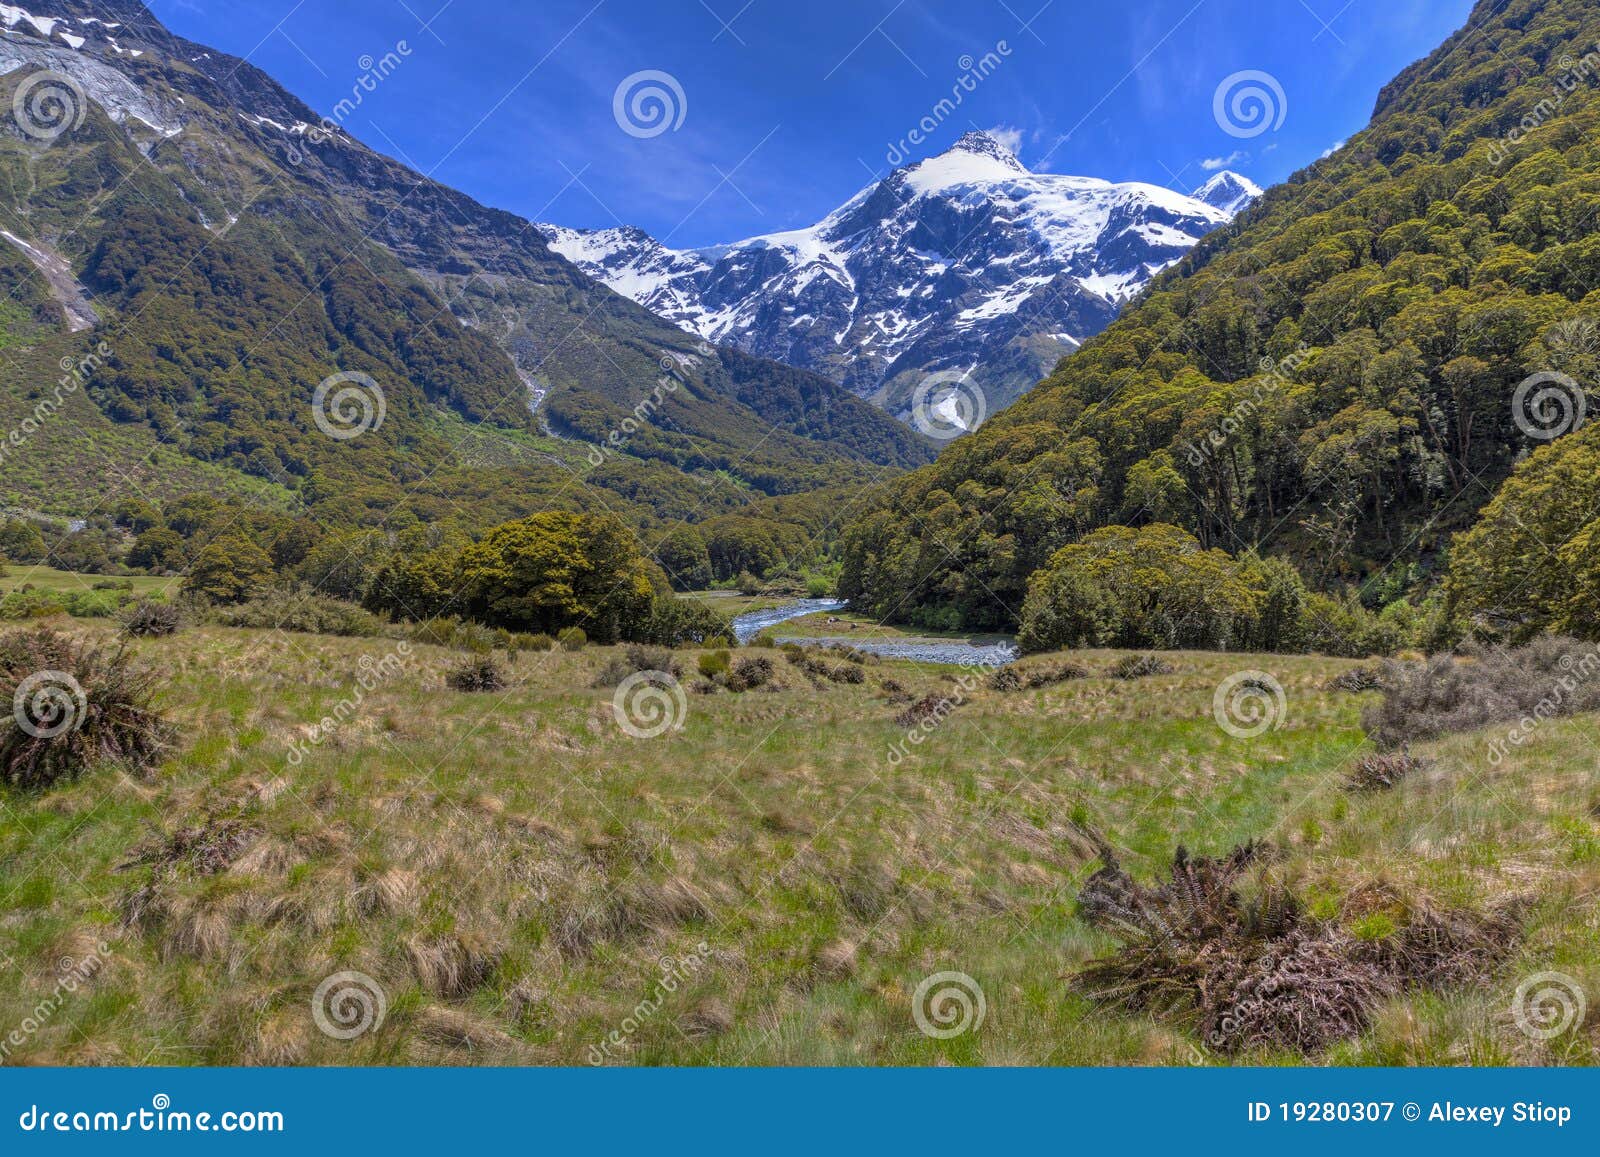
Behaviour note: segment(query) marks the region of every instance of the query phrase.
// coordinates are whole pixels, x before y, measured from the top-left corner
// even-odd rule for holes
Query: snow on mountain
[[[811,227],[698,250],[674,250],[632,226],[591,231],[541,225],[551,247],[611,288],[705,339],[823,373],[896,413],[905,410],[917,383],[931,371],[963,369],[984,389],[991,412],[1008,403],[1048,372],[1057,360],[1109,324],[1126,300],[1261,193],[1252,183],[1230,172],[1217,173],[1192,198],[1158,186],[1031,172],[993,135],[973,131],[943,154],[897,169]]]
[[[1224,170],[1216,174],[1191,195],[1195,198],[1233,217],[1262,195],[1262,189],[1253,182],[1233,172]]]

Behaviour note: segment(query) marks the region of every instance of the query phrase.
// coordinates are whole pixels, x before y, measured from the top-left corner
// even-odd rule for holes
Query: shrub
[[[748,596],[758,595],[762,589],[762,581],[749,571],[743,571],[737,576],[736,585],[741,594]]]
[[[132,605],[122,619],[123,630],[129,635],[135,637],[154,637],[169,636],[178,632],[183,625],[183,613],[177,605],[169,602],[146,599]]]
[[[597,674],[592,685],[596,687],[615,687],[635,673],[657,671],[666,673],[674,678],[682,678],[684,671],[681,661],[669,650],[634,644],[627,647],[622,654],[611,656]]]
[[[730,666],[730,653],[726,650],[719,650],[700,655],[697,664],[699,673],[706,678],[713,678],[728,671]]]
[[[467,661],[451,670],[446,677],[447,685],[457,691],[470,693],[498,691],[506,687],[506,678],[498,663],[491,657],[479,657]]]
[[[1109,676],[1117,679],[1128,680],[1174,673],[1175,667],[1153,655],[1129,655],[1120,660],[1109,669]]]
[[[773,679],[775,672],[774,664],[770,658],[763,656],[742,657],[735,662],[727,677],[727,685],[730,690],[741,692],[768,684]]]
[[[733,634],[731,623],[723,614],[697,600],[664,596],[653,601],[649,618],[635,636],[640,641],[668,647],[709,646],[726,641],[731,642]]]
[[[555,648],[556,642],[550,635],[543,633],[520,636],[524,641],[523,649],[534,652],[547,652]]]
[[[1014,666],[999,667],[991,673],[987,681],[988,687],[992,690],[1003,692],[1010,692],[1020,690],[1023,685],[1021,676]]]
[[[1382,700],[1364,712],[1362,721],[1373,741],[1382,749],[1394,749],[1405,743],[1430,740],[1444,734],[1527,719],[1535,721],[1600,709],[1600,653],[1594,646],[1571,639],[1546,637],[1520,647],[1468,648],[1460,658],[1440,655],[1422,662],[1390,662],[1384,667]]]
[[[15,788],[45,788],[80,775],[101,760],[118,760],[137,771],[152,767],[170,745],[173,729],[151,703],[157,677],[149,670],[135,666],[122,648],[111,651],[82,643],[48,628],[12,632],[0,638],[0,697],[19,706],[4,722],[5,731],[0,737],[0,779]]]
[[[277,589],[238,605],[217,607],[210,613],[213,620],[223,625],[242,628],[275,629],[301,633],[357,637],[373,637],[380,633],[382,624],[378,618],[354,604],[305,591]]]
[[[580,627],[573,626],[560,630],[556,636],[557,641],[563,650],[570,652],[580,651],[588,644],[588,637],[585,631]]]

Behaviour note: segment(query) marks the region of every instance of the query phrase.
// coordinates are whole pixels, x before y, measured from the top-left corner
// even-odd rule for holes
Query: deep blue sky
[[[589,228],[634,223],[678,246],[701,245],[810,224],[890,166],[885,155],[959,82],[965,63],[993,52],[1000,62],[910,156],[936,154],[970,128],[1007,128],[1029,167],[1193,189],[1220,158],[1264,186],[1281,179],[1365,124],[1381,84],[1466,22],[1469,0],[849,0],[151,0],[151,9],[178,34],[247,57],[321,112],[328,113],[362,76],[363,57],[380,58],[403,39],[411,52],[345,124],[360,139],[489,204],[536,218]],[[670,73],[685,94],[682,126],[647,139],[626,134],[613,116],[618,82],[642,69]],[[1245,69],[1269,73],[1285,93],[1282,126],[1245,140],[1219,128],[1212,99],[1224,78]]]

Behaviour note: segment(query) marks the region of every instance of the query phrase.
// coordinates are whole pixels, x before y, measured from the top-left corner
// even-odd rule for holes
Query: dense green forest
[[[1553,585],[1544,550],[1504,551],[1506,526],[1543,507],[1555,476],[1592,466],[1593,427],[1568,438],[1600,363],[1600,10],[1569,0],[1484,0],[1463,30],[1384,89],[1369,128],[1267,195],[1230,226],[1211,235],[1102,334],[1011,408],[947,449],[936,463],[892,483],[884,501],[848,529],[842,592],[881,617],[973,629],[1020,624],[1031,578],[1060,550],[1103,526],[1169,524],[1191,534],[1200,548],[1284,556],[1324,591],[1357,586],[1370,608],[1434,588],[1449,563],[1450,545],[1522,459],[1530,460],[1491,513],[1496,525],[1467,538],[1453,596],[1464,609],[1573,625],[1576,612],[1546,588],[1537,611],[1518,604],[1527,567]],[[1521,538],[1593,560],[1596,532],[1568,541],[1592,514],[1593,503]]]

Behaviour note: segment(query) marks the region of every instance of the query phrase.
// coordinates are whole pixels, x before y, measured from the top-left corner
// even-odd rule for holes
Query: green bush
[[[701,654],[698,659],[697,666],[700,674],[708,679],[727,672],[730,666],[730,652],[726,650],[717,651]]]
[[[582,628],[573,626],[560,630],[556,636],[557,641],[563,650],[570,652],[580,651],[588,644],[588,636]]]
[[[294,632],[354,637],[370,637],[378,635],[383,625],[379,619],[356,605],[309,592],[277,589],[242,604],[214,608],[210,616],[221,625],[240,628],[277,629]]]

